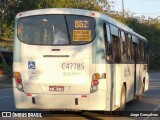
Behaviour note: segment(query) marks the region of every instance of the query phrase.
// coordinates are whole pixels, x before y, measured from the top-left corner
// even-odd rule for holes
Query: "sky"
[[[123,0],[124,2],[124,7],[125,11],[129,11],[134,13],[134,16],[138,16],[145,15],[148,19],[148,17],[157,18],[157,17],[160,18],[160,0]],[[114,11],[122,12],[122,0],[110,0],[108,1],[113,1],[115,2],[115,6],[113,7],[112,8],[113,12]]]

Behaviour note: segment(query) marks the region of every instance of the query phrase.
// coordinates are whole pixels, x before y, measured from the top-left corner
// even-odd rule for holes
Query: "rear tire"
[[[121,94],[120,103],[120,107],[116,110],[114,112],[115,114],[122,115],[123,111],[125,110],[126,104],[126,89],[124,85],[122,87]]]
[[[124,110],[125,110],[126,104],[126,89],[124,85],[122,87],[121,94],[120,107],[119,109],[120,113],[121,115]]]

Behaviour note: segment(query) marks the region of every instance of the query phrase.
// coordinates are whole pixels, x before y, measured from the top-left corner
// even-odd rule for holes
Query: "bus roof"
[[[83,15],[88,16],[95,17],[101,16],[101,13],[95,11],[80,9],[65,8],[48,8],[46,9],[41,9],[26,11],[22,12],[17,14],[16,18],[23,17],[25,17],[35,15],[50,14],[70,14]],[[93,16],[92,15],[93,11],[95,15]]]
[[[114,19],[107,15],[103,14],[100,13],[100,12],[88,10],[81,9],[65,8],[48,8],[46,9],[41,9],[33,10],[22,12],[17,14],[16,18],[18,18],[30,16],[35,15],[50,14],[72,14],[81,15],[93,17],[98,17],[103,19],[101,20],[105,20],[113,25],[118,27],[126,31],[127,31],[132,34],[144,40],[147,40],[142,36],[133,31],[134,30],[130,28],[124,24]]]

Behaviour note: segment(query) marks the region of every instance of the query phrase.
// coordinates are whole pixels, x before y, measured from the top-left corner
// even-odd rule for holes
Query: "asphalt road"
[[[143,119],[144,120],[160,120],[160,72],[152,72],[151,74],[150,72],[150,77],[149,90],[143,94],[142,100],[141,101],[135,100],[133,100],[128,103],[127,102],[126,111],[130,111],[130,113],[134,114],[134,115],[142,113],[144,114],[148,111],[152,112],[154,115],[158,110],[159,112],[159,117],[149,117],[151,118],[145,117],[122,117],[119,115],[115,115],[105,114],[102,112],[92,112],[88,111],[83,113],[75,112],[61,111],[57,112],[52,111],[51,113],[50,111],[44,116],[46,117],[38,118],[24,118],[22,119],[25,120],[30,120],[34,119],[41,120],[53,120],[51,119],[57,120],[61,120],[65,119],[72,120],[86,120],[84,119],[93,120],[101,120],[105,119],[110,120],[116,119],[119,120],[123,119],[130,120],[136,119],[139,120]],[[0,113],[4,111],[15,111],[18,109],[15,109],[13,93],[12,88],[3,88],[5,89],[0,89]],[[5,119],[6,120],[9,120],[14,119],[19,120],[23,118],[6,118]],[[5,118],[0,118],[0,120],[4,120]],[[132,111],[138,111],[133,113],[132,112]]]

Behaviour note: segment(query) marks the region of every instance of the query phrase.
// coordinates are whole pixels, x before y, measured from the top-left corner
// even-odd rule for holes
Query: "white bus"
[[[149,81],[148,70],[148,43],[146,39],[133,31],[132,29],[108,16],[94,11],[64,8],[54,8],[52,9],[42,9],[23,12],[17,14],[15,21],[14,53],[13,72],[13,88],[16,108],[21,109],[41,109],[64,110],[90,110],[113,111],[119,108],[121,111],[125,109],[125,104],[129,101],[141,96],[143,92],[147,90]]]

